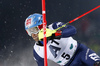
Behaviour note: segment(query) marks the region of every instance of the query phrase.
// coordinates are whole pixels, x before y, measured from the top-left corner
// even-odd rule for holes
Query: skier
[[[83,44],[79,43],[71,37],[76,34],[76,28],[70,25],[68,25],[60,29],[54,33],[50,32],[50,31],[62,26],[63,25],[65,24],[61,22],[56,22],[54,23],[53,23],[48,26],[47,27],[46,33],[47,37],[46,35],[47,39],[47,59],[49,59],[60,65],[67,66],[100,66],[100,57],[93,51]],[[27,32],[29,36],[30,36],[36,41],[34,47],[33,51],[34,57],[38,65],[39,66],[44,66],[44,52],[43,39],[42,41],[43,37],[40,36],[43,36],[43,29],[42,31],[43,26],[42,19],[42,15],[37,13],[36,13],[34,14],[33,14],[29,16],[28,17],[25,21],[25,29]],[[38,38],[42,37],[41,38],[41,39]]]

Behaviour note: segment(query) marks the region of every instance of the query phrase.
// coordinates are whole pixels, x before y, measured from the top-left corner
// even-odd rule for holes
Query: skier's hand
[[[53,30],[46,28],[46,36],[48,40],[53,40],[51,39],[58,38],[60,35],[61,37],[61,31],[59,31]],[[43,33],[43,29],[41,29],[38,34],[39,40],[41,41],[44,37]]]
[[[59,39],[61,38],[61,34],[62,32],[63,31],[60,30],[56,31],[56,32],[52,34],[53,35],[47,38],[48,40]]]

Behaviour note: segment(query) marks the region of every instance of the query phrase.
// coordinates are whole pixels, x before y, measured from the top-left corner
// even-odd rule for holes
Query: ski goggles
[[[26,30],[29,36],[33,35],[31,34],[34,33],[32,34],[37,34],[40,30],[38,27],[37,25],[37,27],[33,27]]]

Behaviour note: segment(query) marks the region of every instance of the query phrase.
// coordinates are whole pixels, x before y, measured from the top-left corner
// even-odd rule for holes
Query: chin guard
[[[46,28],[46,37],[51,37],[53,33],[54,34],[56,31],[57,30],[53,30]],[[38,36],[40,41],[44,38],[43,29],[43,28],[39,31]]]

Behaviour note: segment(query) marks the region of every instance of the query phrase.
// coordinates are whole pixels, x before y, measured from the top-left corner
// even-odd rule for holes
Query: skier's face
[[[35,41],[39,41],[38,34],[39,33],[35,34],[32,33],[32,37]]]

